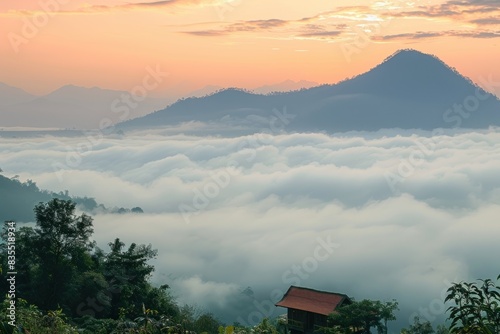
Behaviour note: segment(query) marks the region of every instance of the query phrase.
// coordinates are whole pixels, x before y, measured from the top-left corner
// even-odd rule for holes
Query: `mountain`
[[[228,89],[206,97],[181,99],[167,108],[142,117],[118,124],[124,128],[137,128],[165,126],[189,122],[206,122],[214,125],[230,127],[240,126],[252,127],[254,131],[263,131],[270,128],[270,124],[278,110],[282,111],[286,108],[288,114],[295,115],[284,128],[288,131],[316,131],[339,132],[358,130],[374,131],[385,128],[427,129],[458,127],[471,128],[486,128],[492,125],[500,126],[500,102],[497,97],[486,92],[433,55],[425,54],[415,50],[399,50],[370,71],[333,85],[324,85],[303,90],[267,95],[262,95],[236,89]]]
[[[258,94],[267,94],[275,92],[285,92],[309,88],[313,87],[318,86],[318,83],[304,80],[298,81],[296,82],[291,80],[287,80],[280,83],[275,84],[271,85],[266,85],[252,89],[251,92]]]
[[[36,204],[49,201],[55,197],[63,199],[72,199],[78,204],[80,208],[86,211],[91,211],[97,209],[98,205],[92,198],[72,198],[63,193],[57,194],[50,192],[40,190],[35,183],[30,180],[23,183],[15,178],[10,178],[0,175],[0,200],[2,204],[2,209],[0,213],[0,221],[13,220],[20,222],[27,222],[34,221],[34,214],[33,210]]]
[[[30,94],[21,89],[14,87],[8,85],[0,82],[0,107],[7,106],[19,103],[27,102],[35,99],[37,97]]]
[[[199,89],[195,90],[185,95],[187,96],[184,97],[202,97],[204,96],[213,94],[218,91],[223,89],[223,87],[214,85],[209,85]]]
[[[23,95],[19,89],[11,88],[11,90],[18,93],[12,98],[5,98],[10,103],[0,104],[0,125],[7,127],[19,126],[30,127],[50,127],[86,129],[99,128],[100,120],[108,118],[116,122],[145,115],[153,111],[163,108],[173,101],[169,99],[147,98],[141,101],[135,100],[128,92],[102,89],[97,87],[89,88],[67,85],[41,97]],[[0,97],[4,91],[7,96],[10,92],[3,88],[7,85],[0,85]],[[130,103],[121,100],[125,96],[130,98]]]
[[[249,90],[253,93],[258,94],[266,94],[278,92],[287,92],[306,88],[310,88],[318,85],[318,83],[310,81],[302,80],[297,82],[290,80],[286,80],[277,84],[265,85]],[[214,94],[219,91],[224,90],[223,87],[214,85],[209,85],[200,89],[193,91],[183,97],[202,97]]]
[[[35,206],[41,202],[47,202],[54,198],[58,198],[64,200],[71,200],[77,204],[79,210],[89,213],[94,214],[98,212],[103,213],[125,213],[132,212],[139,213],[143,211],[138,206],[132,209],[122,208],[107,208],[103,205],[96,202],[95,199],[87,197],[74,197],[69,195],[67,191],[58,193],[42,190],[37,187],[36,183],[31,180],[24,182],[18,181],[17,176],[11,179],[0,174],[0,203],[2,203],[2,209],[0,212],[0,221],[4,221],[11,220],[19,222],[30,222],[34,221],[35,217],[33,210]]]

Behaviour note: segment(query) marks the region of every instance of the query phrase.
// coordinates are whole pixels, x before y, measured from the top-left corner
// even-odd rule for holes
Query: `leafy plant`
[[[423,321],[423,323],[417,315],[414,319],[414,323],[407,329],[402,329],[401,334],[434,334],[435,332],[430,322],[428,321]]]
[[[35,305],[29,305],[25,300],[18,298],[16,305],[16,316],[15,327],[8,323],[7,312],[3,312],[1,318],[0,333],[12,334],[19,333],[54,334],[52,333],[69,334],[78,334],[77,329],[71,325],[67,323],[66,317],[61,309],[44,312],[40,311]],[[2,310],[7,310],[8,300],[6,299],[2,306]]]
[[[451,320],[450,333],[496,334],[500,333],[500,286],[496,285],[494,281],[490,279],[486,279],[470,283],[466,282],[456,283],[451,286],[448,290],[448,294],[445,301],[451,301],[455,304],[447,308],[450,313],[449,318]],[[500,274],[496,279],[500,281]]]
[[[379,301],[365,300],[353,303],[341,307],[334,313],[329,316],[329,322],[330,328],[325,329],[332,334],[369,334],[372,327],[376,327],[379,333],[387,333],[387,321],[395,320],[394,311],[398,309],[398,304],[396,301],[383,303]]]

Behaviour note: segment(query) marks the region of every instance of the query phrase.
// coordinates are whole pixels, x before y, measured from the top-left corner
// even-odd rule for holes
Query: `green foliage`
[[[32,209],[39,201],[48,201],[52,198],[52,194],[40,190],[33,181],[29,180],[23,183],[17,179],[17,177],[10,178],[0,175],[0,203],[2,203],[2,211],[0,214],[0,220],[14,220],[26,222],[33,221],[34,217]]]
[[[19,222],[33,222],[35,218],[32,210],[34,206],[41,202],[48,202],[55,198],[65,201],[70,201],[76,204],[78,208],[88,213],[105,212],[115,213],[118,210],[108,209],[103,204],[98,204],[94,198],[73,196],[70,196],[68,191],[61,191],[57,193],[39,189],[35,182],[29,179],[24,182],[21,182],[18,175],[10,178],[0,175],[0,203],[2,203],[2,209],[0,212],[0,221],[11,220]],[[123,213],[131,212],[136,213],[142,213],[143,211],[139,206],[132,209],[127,209],[123,208]]]
[[[24,274],[18,276],[16,280],[19,296],[28,300],[44,310],[52,310],[61,307],[67,312],[71,307],[71,300],[79,286],[78,278],[86,271],[92,268],[92,260],[89,253],[93,246],[90,237],[93,231],[91,218],[83,214],[79,216],[75,216],[75,206],[74,202],[54,199],[46,203],[41,203],[35,207],[36,224],[35,228],[23,226],[19,229],[16,236],[16,270]],[[2,253],[5,254],[5,243],[1,243]],[[1,239],[6,240],[5,228]]]
[[[112,319],[98,319],[92,316],[86,315],[84,317],[72,319],[80,329],[82,334],[103,334],[112,333],[119,325],[119,321]]]
[[[258,325],[254,326],[253,330],[252,331],[253,333],[262,334],[279,334],[279,333],[275,325],[271,323],[269,319],[268,318],[264,318]]]
[[[401,334],[434,334],[435,332],[430,322],[428,321],[421,322],[419,317],[417,315],[414,319],[414,323],[407,329],[402,329]]]
[[[235,332],[235,326],[226,326],[228,327],[223,326],[219,326],[218,329],[217,333],[220,334],[234,334]]]
[[[474,282],[470,283],[466,282],[456,283],[451,286],[448,290],[446,301],[451,301],[455,304],[448,308],[449,318],[452,321],[450,329],[450,333],[496,334],[500,333],[500,286],[496,285],[490,278],[483,280],[478,280],[483,283]],[[500,281],[500,274],[496,279]]]
[[[428,321],[423,321],[423,323],[417,315],[414,319],[414,323],[408,328],[404,328],[401,330],[401,334],[448,334],[450,333],[447,327],[443,325],[438,325],[435,330],[433,329],[432,324]]]
[[[3,301],[1,319],[2,324],[0,327],[2,333],[12,334],[15,333],[52,334],[56,333],[65,334],[77,334],[78,332],[76,328],[67,323],[66,317],[60,309],[53,311],[42,312],[35,305],[28,305],[27,301],[18,298],[16,305],[16,316],[15,327],[8,323],[10,320],[7,316],[7,308],[9,301],[7,300]]]
[[[438,325],[436,329],[436,334],[448,334],[450,333],[448,328],[444,325]]]
[[[98,205],[94,198],[82,197],[70,197],[68,191],[56,193],[39,189],[35,182],[29,179],[22,183],[17,176],[10,178],[0,175],[0,203],[2,203],[2,209],[0,213],[0,221],[9,220],[14,220],[20,222],[33,222],[35,217],[32,210],[37,203],[44,202],[48,202],[54,198],[58,198],[62,200],[70,200],[85,211],[90,212],[97,209]]]
[[[72,322],[79,325],[93,333],[101,333],[145,331],[151,328],[157,329],[167,327],[174,331],[180,312],[169,292],[166,284],[156,288],[148,282],[154,267],[147,262],[154,258],[157,252],[149,245],[140,245],[133,243],[127,246],[117,238],[109,244],[110,252],[106,253],[97,247],[91,239],[93,231],[92,218],[84,214],[77,216],[75,203],[69,200],[53,199],[46,203],[41,203],[35,207],[36,227],[20,227],[16,236],[16,270],[24,274],[16,276],[17,297],[27,299],[37,311],[63,319],[63,312],[69,316]],[[2,267],[6,265],[6,243],[0,243]],[[0,286],[4,292],[7,282],[4,275],[0,281]],[[6,239],[5,227],[1,238]],[[196,319],[192,318],[189,323],[191,327]],[[142,305],[149,305],[146,310]],[[182,330],[186,327],[180,326]]]
[[[36,227],[32,236],[27,242],[32,249],[31,255],[36,263],[32,269],[36,284],[33,286],[36,290],[33,295],[33,300],[36,304],[45,309],[53,309],[60,305],[68,306],[69,299],[73,294],[76,287],[77,278],[84,272],[90,269],[91,263],[89,252],[95,244],[89,239],[93,233],[92,218],[84,214],[79,216],[75,215],[76,204],[70,201],[54,199],[47,203],[41,203],[35,207]]]
[[[18,291],[25,291],[20,297],[30,300],[34,289],[33,285],[35,272],[38,265],[34,255],[36,253],[34,249],[31,241],[35,234],[34,230],[29,227],[20,227],[16,234],[16,270],[24,274],[16,276],[16,287]],[[7,254],[6,243],[0,243],[1,254],[0,255],[2,268],[7,268]],[[6,277],[6,272],[2,272],[0,283],[0,291],[8,291]],[[1,236],[2,240],[7,240],[7,232],[5,224]]]
[[[219,334],[249,334],[253,333],[253,328],[248,328],[241,325],[237,323],[233,324],[235,325],[227,326],[219,326],[218,333]],[[212,333],[207,333],[210,334]]]
[[[194,331],[198,333],[211,333],[215,334],[219,332],[220,322],[210,313],[205,313],[200,316],[195,320],[194,325]]]
[[[185,305],[179,309],[179,312],[176,318],[177,321],[183,329],[190,331],[194,330],[194,323],[196,318],[195,313],[196,315],[196,311],[193,306]]]
[[[139,207],[135,207],[131,209],[131,212],[134,213],[144,213],[143,209]]]
[[[398,309],[398,304],[396,301],[383,303],[379,301],[373,301],[364,299],[364,300],[340,307],[337,311],[329,316],[329,324],[331,328],[327,329],[331,334],[369,334],[372,327],[376,327],[379,333],[387,333],[387,321],[395,320],[394,311]]]
[[[117,238],[114,242],[110,243],[111,252],[105,256],[105,260],[103,266],[103,275],[112,287],[112,303],[110,311],[111,317],[116,318],[120,308],[127,308],[129,316],[133,318],[139,316],[142,312],[142,304],[149,302],[144,298],[150,290],[150,286],[148,280],[151,274],[154,270],[154,267],[148,264],[148,261],[156,256],[157,251],[152,249],[150,245],[146,246],[133,243],[125,250],[125,244]]]

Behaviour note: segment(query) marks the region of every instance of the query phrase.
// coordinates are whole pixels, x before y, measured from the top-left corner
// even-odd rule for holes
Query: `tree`
[[[24,274],[19,277],[17,284],[19,297],[26,299],[44,310],[53,310],[61,307],[68,310],[78,288],[78,280],[84,272],[91,269],[93,264],[89,251],[94,247],[94,243],[90,239],[93,229],[91,217],[84,214],[79,216],[75,215],[75,203],[58,199],[53,199],[46,203],[39,203],[34,209],[36,220],[36,227],[28,227],[24,226],[19,229],[16,236],[16,269]],[[4,230],[1,237],[6,241],[6,230]],[[5,255],[5,242],[2,246]]]
[[[24,274],[16,277],[16,299],[27,300],[32,305],[25,309],[20,303],[19,320],[26,310],[26,319],[41,319],[47,322],[47,326],[43,325],[43,329],[32,329],[30,333],[69,333],[73,328],[64,331],[66,313],[70,317],[71,324],[81,324],[83,328],[77,330],[84,333],[110,333],[112,328],[130,329],[133,324],[135,333],[154,333],[165,330],[166,326],[175,333],[185,333],[187,329],[191,330],[196,319],[192,313],[189,321],[180,323],[174,321],[181,318],[181,313],[168,291],[169,286],[165,284],[159,287],[154,286],[148,281],[155,268],[147,262],[156,256],[157,252],[151,245],[140,245],[133,243],[127,247],[117,238],[109,244],[111,249],[108,254],[98,248],[90,238],[93,232],[92,218],[84,214],[78,216],[74,213],[76,204],[69,200],[54,199],[46,203],[41,203],[35,207],[36,221],[35,227],[21,226],[16,234],[16,270]],[[12,227],[7,222],[4,226],[1,236],[4,242],[0,242],[0,268],[7,268],[9,231]],[[198,325],[213,329],[215,326],[208,315],[198,321]],[[0,282],[1,291],[8,291],[7,271],[0,272],[3,276]],[[0,333],[4,333],[5,325],[0,320]],[[34,322],[29,322],[24,328],[35,328]]]
[[[132,317],[138,317],[142,312],[142,303],[148,304],[146,297],[150,291],[149,277],[154,270],[154,266],[147,264],[148,261],[156,256],[157,251],[152,249],[151,245],[138,245],[133,243],[125,250],[125,244],[117,237],[114,242],[108,243],[112,251],[106,257],[103,268],[105,278],[110,286],[112,294],[111,311],[111,316],[114,318],[118,317],[120,308],[126,308]],[[158,295],[159,291],[153,291],[153,294]]]
[[[383,303],[379,301],[365,300],[367,299],[347,305],[341,307],[329,316],[329,324],[331,327],[328,331],[333,334],[338,334],[342,333],[351,334],[369,334],[372,327],[376,327],[379,333],[387,333],[387,321],[395,320],[394,311],[398,309],[396,301]]]
[[[382,326],[379,326],[379,330],[383,333],[387,334],[388,330],[388,326],[387,325],[388,321],[392,321],[396,320],[394,313],[398,308],[398,303],[395,299],[391,302],[382,303],[378,301],[377,302],[379,306],[381,320],[383,321]]]
[[[401,330],[401,334],[448,334],[450,333],[448,329],[445,325],[438,325],[435,330],[433,329],[431,323],[428,321],[422,322],[421,323],[419,318],[415,316],[414,322],[408,329],[404,328]]]
[[[448,308],[449,318],[452,322],[450,328],[450,333],[500,334],[500,286],[496,285],[490,278],[484,280],[478,280],[483,283],[474,282],[470,283],[466,282],[456,283],[451,286],[448,290],[448,294],[445,301],[452,301],[454,304]],[[500,281],[500,274],[496,279]]]
[[[450,333],[448,328],[444,325],[438,325],[436,329],[436,334],[448,334]]]
[[[408,328],[410,329],[403,329],[400,334],[434,334],[435,332],[430,322],[428,321],[421,322],[419,317],[417,315],[414,319],[414,323]]]
[[[16,243],[15,247],[17,262],[16,260],[15,268],[17,272],[21,272],[24,274],[16,276],[16,283],[17,295],[25,299],[32,299],[36,291],[33,286],[35,279],[35,270],[32,269],[38,267],[37,258],[36,260],[37,253],[32,244],[32,239],[35,235],[33,228],[24,226],[19,228],[16,234]],[[5,242],[0,243],[1,248],[2,268],[7,268],[7,243]],[[7,270],[2,271],[2,278],[0,281],[0,287],[1,291],[8,291],[6,276]],[[2,232],[2,241],[8,241],[7,223]]]
[[[139,207],[135,207],[131,209],[131,212],[134,213],[144,213],[143,209]]]
[[[36,225],[35,234],[31,239],[32,245],[37,254],[35,256],[39,265],[35,268],[36,274],[37,288],[39,292],[38,304],[45,309],[54,309],[73,293],[71,285],[76,277],[91,267],[91,260],[88,254],[95,244],[90,239],[93,232],[92,218],[84,214],[76,217],[75,210],[76,204],[69,200],[54,199],[46,203],[41,203],[35,207]]]
[[[40,311],[35,305],[29,305],[26,300],[19,298],[16,304],[16,316],[15,327],[8,323],[12,320],[7,317],[9,301],[5,299],[1,305],[2,311],[0,314],[0,333],[10,334],[19,333],[50,334],[57,333],[78,334],[77,329],[68,323],[65,315],[60,309],[58,310],[45,312]]]
[[[270,322],[268,318],[264,318],[258,325],[254,326],[252,333],[263,334],[279,334],[279,333],[275,325]]]
[[[194,327],[196,332],[199,333],[207,333],[214,334],[218,333],[219,328],[221,325],[219,321],[210,313],[205,313],[198,317],[194,323]]]

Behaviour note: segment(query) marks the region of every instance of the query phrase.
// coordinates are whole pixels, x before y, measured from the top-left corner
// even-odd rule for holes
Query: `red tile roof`
[[[349,297],[343,294],[334,293],[293,286],[291,286],[280,301],[275,305],[287,308],[301,310],[324,315],[329,315],[347,299],[350,303]]]

